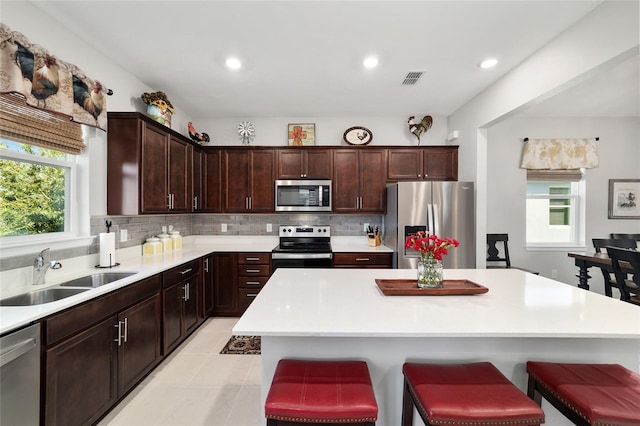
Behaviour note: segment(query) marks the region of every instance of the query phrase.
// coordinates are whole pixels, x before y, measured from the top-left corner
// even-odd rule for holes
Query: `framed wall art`
[[[315,145],[315,124],[311,123],[307,123],[303,124],[288,124],[288,146],[311,146]]]
[[[640,219],[640,179],[609,179],[608,219]]]

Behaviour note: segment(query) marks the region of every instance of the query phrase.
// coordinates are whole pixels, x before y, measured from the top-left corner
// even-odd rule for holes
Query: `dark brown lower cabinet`
[[[116,371],[117,367],[117,346],[114,341],[115,333],[116,317],[113,316],[95,325],[58,345],[45,351],[46,382],[44,408],[45,425],[81,425],[93,423],[114,404],[117,399]]]
[[[160,343],[162,333],[160,319],[160,313],[161,304],[160,293],[156,294],[145,301],[139,303],[124,311],[118,317],[118,324],[121,328],[121,342],[118,348],[118,396],[123,395],[136,385],[155,365],[161,356]]]
[[[214,271],[213,275],[215,281],[213,285],[214,291],[214,304],[213,315],[218,316],[236,316],[238,309],[238,293],[236,281],[237,281],[236,275],[237,263],[236,255],[233,253],[216,253],[214,256]]]
[[[157,275],[50,317],[43,320],[43,382],[43,400],[42,417],[44,425],[61,425],[68,426],[93,424],[161,360],[161,318],[160,301],[161,275]]]
[[[215,260],[214,255],[209,255],[203,258],[203,265],[202,291],[201,289],[202,301],[201,306],[203,319],[209,317],[213,313],[215,302],[214,294],[215,290]]]
[[[163,273],[163,313],[164,323],[163,354],[167,354],[181,343],[199,324],[198,309],[199,291],[201,286],[200,279],[200,259],[187,263]]]

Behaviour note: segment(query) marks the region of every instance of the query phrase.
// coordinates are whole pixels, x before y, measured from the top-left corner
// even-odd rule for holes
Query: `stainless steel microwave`
[[[331,180],[275,180],[275,211],[284,212],[330,212],[332,208],[331,201]]]

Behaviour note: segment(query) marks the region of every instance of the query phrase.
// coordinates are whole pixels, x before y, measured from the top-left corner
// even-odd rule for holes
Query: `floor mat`
[[[261,336],[232,336],[221,351],[220,354],[242,354],[259,355],[261,352]]]

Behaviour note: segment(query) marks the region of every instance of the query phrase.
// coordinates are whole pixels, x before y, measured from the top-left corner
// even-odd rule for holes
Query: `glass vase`
[[[417,269],[417,284],[419,288],[443,288],[443,268],[442,261],[436,259],[432,257],[422,256],[418,262]]]

